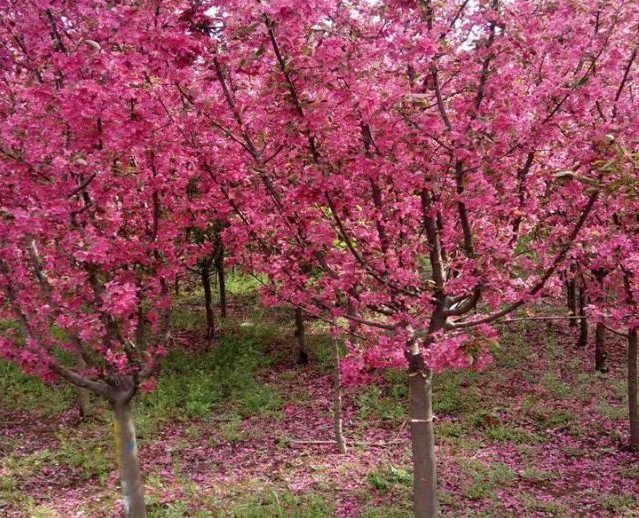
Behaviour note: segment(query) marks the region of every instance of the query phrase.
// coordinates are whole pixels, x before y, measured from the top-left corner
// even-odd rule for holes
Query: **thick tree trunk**
[[[608,366],[608,352],[606,340],[606,332],[604,324],[601,322],[596,323],[595,338],[595,371],[603,373],[607,373],[609,369]]]
[[[206,337],[208,340],[215,338],[216,333],[215,322],[215,317],[213,309],[213,301],[210,275],[211,271],[211,264],[209,260],[202,261],[200,270],[202,286],[203,286],[205,303],[206,326]]]
[[[410,415],[414,475],[413,496],[414,514],[416,518],[435,518],[439,516],[439,504],[437,496],[437,482],[432,403],[432,373],[425,365],[418,341],[411,344],[408,359],[409,363]]]
[[[578,291],[578,314],[581,318],[579,320],[580,328],[580,332],[577,344],[578,347],[585,347],[588,342],[588,321],[585,312],[585,307],[587,302],[586,298],[586,294],[583,285],[580,285]]]
[[[138,457],[136,435],[132,415],[132,404],[128,398],[124,401],[117,401],[113,403],[116,449],[120,472],[120,477],[126,518],[144,518],[146,515],[144,499],[144,487],[141,475]]]
[[[301,308],[295,308],[295,336],[297,340],[298,346],[298,364],[304,365],[308,363],[309,359],[306,341],[305,330],[304,317],[303,312]]]
[[[333,404],[334,418],[334,425],[335,439],[337,443],[339,453],[345,454],[347,450],[345,438],[343,432],[343,409],[341,375],[341,366],[339,344],[335,338],[332,338],[333,351],[334,357],[334,400]]]
[[[222,244],[220,242],[218,251],[215,255],[215,267],[217,272],[221,314],[222,318],[227,318],[227,304],[226,281],[225,275],[224,254],[224,249]]]
[[[629,332],[628,341],[627,368],[628,368],[627,377],[628,402],[629,412],[630,434],[630,448],[634,450],[639,450],[639,393],[638,370],[638,330],[634,329]]]

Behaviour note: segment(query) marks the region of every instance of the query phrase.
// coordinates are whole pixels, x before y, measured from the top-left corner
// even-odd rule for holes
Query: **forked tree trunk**
[[[609,369],[608,364],[608,352],[606,340],[606,332],[604,323],[599,321],[596,325],[595,336],[595,371],[603,373],[607,373]]]
[[[439,516],[439,504],[437,496],[437,479],[432,404],[432,371],[426,367],[418,342],[416,341],[411,344],[408,359],[409,365],[408,369],[410,396],[410,418],[414,477],[413,482],[413,500],[414,514],[416,518],[435,518]],[[431,324],[431,332],[435,330]]]
[[[120,472],[120,477],[126,518],[144,518],[146,515],[144,499],[144,487],[141,475],[138,457],[136,436],[132,413],[132,405],[129,399],[125,401],[116,400],[113,404],[116,451]]]
[[[638,370],[638,331],[636,328],[629,331],[628,340],[627,369],[627,379],[628,401],[629,413],[630,435],[630,443],[629,445],[632,450],[639,450],[639,393]]]
[[[305,330],[304,317],[302,309],[298,307],[295,310],[295,336],[297,340],[298,346],[298,364],[304,365],[308,363],[309,359],[306,341]]]
[[[578,291],[578,313],[581,318],[579,319],[580,327],[580,332],[577,344],[578,347],[585,347],[588,342],[588,321],[585,312],[585,307],[587,302],[585,290],[583,285],[580,285]]]
[[[220,242],[218,251],[215,255],[215,268],[217,272],[221,314],[222,319],[227,317],[227,302],[226,283],[224,259],[224,249],[222,244]]]
[[[215,321],[215,317],[213,309],[213,300],[210,275],[211,273],[211,264],[209,260],[206,260],[201,263],[200,271],[202,284],[204,292],[205,304],[206,326],[206,338],[210,340],[214,338],[216,334]]]
[[[343,401],[341,377],[341,365],[339,345],[337,339],[332,338],[333,351],[334,357],[334,399],[333,403],[334,419],[334,431],[339,453],[345,454],[347,450],[346,446],[346,442],[343,431]]]

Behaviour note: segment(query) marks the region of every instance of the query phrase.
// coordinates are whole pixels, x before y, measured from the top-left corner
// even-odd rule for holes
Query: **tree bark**
[[[566,281],[567,302],[567,306],[570,312],[571,316],[577,316],[578,307],[577,292],[577,287],[576,282],[574,278],[571,278]],[[574,318],[569,320],[571,328],[577,326],[577,319]]]
[[[604,322],[599,322],[596,324],[595,337],[595,369],[597,372],[606,373],[609,371],[608,362],[608,352],[606,340],[606,332]]]
[[[89,414],[89,410],[90,394],[88,390],[80,387],[76,387],[77,398],[78,408],[78,412],[80,420],[83,420],[87,418]],[[79,351],[76,354],[76,364],[79,372],[83,372],[87,366],[85,361]]]
[[[607,373],[609,369],[608,366],[608,352],[606,340],[606,330],[603,322],[599,322],[596,324],[595,335],[595,371],[603,373]],[[602,292],[604,292],[604,280],[609,271],[600,268],[592,270],[592,274],[596,279]]]
[[[217,272],[220,302],[221,315],[222,319],[227,317],[227,304],[226,281],[224,259],[224,247],[220,241],[218,250],[215,256],[215,267]]]
[[[297,340],[298,346],[298,362],[300,365],[304,365],[308,363],[309,359],[306,341],[305,330],[304,317],[303,312],[301,308],[295,308],[295,336]]]
[[[345,454],[347,450],[346,445],[346,441],[343,432],[343,401],[341,379],[341,366],[339,344],[336,338],[332,338],[333,351],[334,357],[334,400],[333,404],[334,418],[334,425],[335,439],[337,443],[339,453]]]
[[[630,448],[635,451],[639,450],[639,393],[638,370],[638,336],[639,330],[636,328],[629,331],[628,340],[627,369],[628,367],[627,378],[628,401],[629,413],[630,435]]]
[[[358,341],[356,335],[358,327],[356,322],[352,319],[349,319],[348,325],[349,327],[349,335],[350,333],[349,339],[351,345],[356,345]],[[355,309],[354,305],[350,297],[347,297],[347,315],[350,317],[357,317],[357,313]]]
[[[124,400],[116,400],[112,404],[114,415],[114,422],[116,449],[120,472],[120,477],[126,518],[144,518],[146,515],[144,497],[144,487],[141,475],[138,457],[136,435],[132,415],[132,405],[129,397]]]
[[[583,284],[578,287],[578,314],[581,318],[579,320],[580,328],[580,332],[577,344],[578,347],[585,347],[588,342],[588,321],[585,312],[585,307],[587,302],[585,290]]]
[[[200,264],[200,268],[201,280],[204,292],[206,323],[206,338],[210,340],[216,337],[215,317],[213,309],[213,301],[210,276],[211,270],[211,262],[207,259]]]
[[[410,396],[410,417],[414,475],[413,479],[413,500],[414,514],[416,518],[435,518],[439,516],[439,504],[437,494],[437,481],[432,402],[432,371],[426,367],[418,340],[413,340],[407,353]],[[429,335],[441,329],[443,322],[438,322],[438,318],[435,314],[430,326]]]

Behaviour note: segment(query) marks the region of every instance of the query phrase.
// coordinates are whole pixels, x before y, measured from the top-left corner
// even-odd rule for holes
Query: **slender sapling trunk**
[[[579,286],[578,293],[578,314],[580,317],[579,321],[580,327],[580,332],[577,344],[578,347],[585,347],[588,342],[588,322],[585,311],[585,307],[587,302],[585,290],[583,284]]]
[[[90,394],[88,390],[80,387],[76,387],[77,398],[78,408],[78,412],[80,420],[84,420],[88,417],[89,413]],[[76,354],[76,364],[79,371],[81,372],[85,370],[87,366],[85,361],[81,354],[78,351]]]
[[[603,322],[599,322],[596,324],[595,335],[595,369],[597,372],[606,373],[609,371],[608,362],[608,351],[607,347],[605,326]]]
[[[206,338],[210,340],[216,336],[215,319],[213,308],[213,302],[210,273],[211,275],[211,264],[210,260],[206,260],[201,263],[200,269],[201,281],[204,291],[206,322]]]
[[[572,278],[566,281],[567,301],[567,306],[570,312],[570,316],[577,316],[578,308],[578,292],[575,279]],[[577,319],[569,319],[570,326],[573,327],[577,326]]]
[[[218,278],[218,285],[220,301],[221,318],[227,318],[227,304],[226,281],[224,259],[224,249],[222,243],[219,243],[219,249],[215,256],[215,267]]]
[[[346,441],[343,432],[343,400],[341,380],[341,369],[340,352],[338,340],[332,337],[333,352],[334,356],[334,400],[333,404],[334,418],[334,425],[335,439],[337,443],[339,453],[345,454],[347,450],[346,445]]]
[[[304,365],[308,363],[309,359],[306,341],[305,330],[304,317],[303,312],[301,308],[295,308],[295,336],[297,340],[298,346],[298,362],[300,365]]]
[[[608,366],[608,352],[606,340],[606,330],[603,322],[599,322],[596,324],[595,335],[595,371],[603,373],[607,373],[609,369]],[[593,269],[593,274],[597,281],[601,290],[604,291],[604,280],[608,272],[604,269]]]
[[[144,518],[146,515],[144,499],[144,487],[140,470],[137,448],[137,442],[132,413],[132,403],[129,397],[121,399],[116,398],[112,405],[114,416],[114,422],[116,449],[120,472],[120,477],[126,518]]]
[[[628,338],[627,371],[627,384],[629,413],[630,435],[630,443],[629,445],[632,450],[639,450],[639,393],[638,370],[638,338],[639,330],[636,328],[629,331]]]
[[[437,478],[432,405],[432,372],[426,365],[418,341],[413,339],[407,352],[410,398],[410,417],[414,475],[413,484],[413,506],[415,518],[435,518],[439,516],[439,504],[437,494]],[[429,332],[429,336],[443,327],[443,322],[437,315],[433,315]]]

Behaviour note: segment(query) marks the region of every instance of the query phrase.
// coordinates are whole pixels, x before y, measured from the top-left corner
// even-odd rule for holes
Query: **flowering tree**
[[[456,2],[404,1],[338,3],[322,0],[301,4],[292,1],[254,2],[210,2],[188,12],[189,21],[206,49],[193,80],[175,85],[191,110],[186,125],[195,133],[191,145],[200,151],[200,164],[236,214],[225,238],[250,254],[252,267],[269,275],[275,295],[311,313],[324,312],[332,319],[351,318],[368,340],[344,367],[348,375],[361,378],[369,368],[408,365],[411,393],[410,415],[413,443],[416,516],[434,516],[438,514],[431,403],[432,372],[450,368],[482,366],[488,359],[488,345],[498,336],[489,324],[542,293],[597,205],[600,189],[570,177],[578,172],[588,179],[598,179],[610,122],[599,112],[613,110],[623,86],[624,64],[630,52],[636,8],[620,2],[592,5],[586,2]],[[570,200],[571,218],[565,218],[566,200]]]
[[[606,196],[595,220],[591,221],[586,235],[588,239],[578,253],[579,261],[593,271],[607,273],[591,280],[589,310],[596,322],[598,334],[608,330],[625,337],[627,341],[627,382],[630,437],[629,444],[631,449],[639,450],[639,406],[638,361],[639,308],[637,304],[639,291],[637,283],[639,260],[637,253],[638,246],[637,211],[638,192],[637,173],[639,166],[635,152],[631,152],[621,143],[617,148],[617,157],[607,163],[607,172],[610,177]],[[596,347],[596,359],[601,361],[602,351]],[[635,119],[635,112],[629,112],[628,120]],[[597,363],[594,368],[599,371]]]
[[[181,151],[181,137],[171,130],[170,116],[182,108],[178,95],[163,95],[164,82],[179,76],[190,60],[183,29],[175,15],[176,3],[88,1],[55,2],[3,0],[0,4],[0,70],[0,284],[2,317],[16,322],[19,327],[0,336],[0,355],[19,364],[25,371],[50,381],[60,378],[108,399],[113,409],[126,515],[140,518],[145,512],[131,402],[141,384],[152,375],[158,359],[165,353],[170,335],[171,302],[168,288],[190,254],[182,229],[196,225],[196,201],[190,200],[186,212],[189,160]],[[60,356],[66,350],[81,359],[77,368],[70,367]]]
[[[611,178],[606,165],[615,148],[606,134],[633,136],[634,128],[622,106],[635,56],[634,41],[638,7],[631,2],[523,1],[355,0],[351,2],[274,0],[265,2],[194,0],[183,6],[178,0],[125,2],[76,0],[59,5],[44,0],[2,1],[0,141],[0,286],[4,292],[3,311],[21,325],[21,331],[2,336],[1,352],[43,378],[61,377],[110,400],[120,429],[123,490],[131,517],[145,514],[129,403],[142,380],[151,373],[168,340],[170,317],[169,286],[187,260],[198,261],[184,235],[187,227],[206,229],[206,220],[231,222],[222,232],[224,243],[256,271],[269,275],[273,296],[332,321],[351,320],[365,339],[356,343],[343,371],[352,379],[366,380],[373,368],[407,366],[410,388],[410,416],[414,465],[414,506],[417,517],[438,515],[431,396],[432,373],[448,368],[481,367],[489,360],[489,346],[498,336],[490,324],[545,292],[599,206]],[[58,359],[58,350],[72,350],[87,366],[74,370]]]

